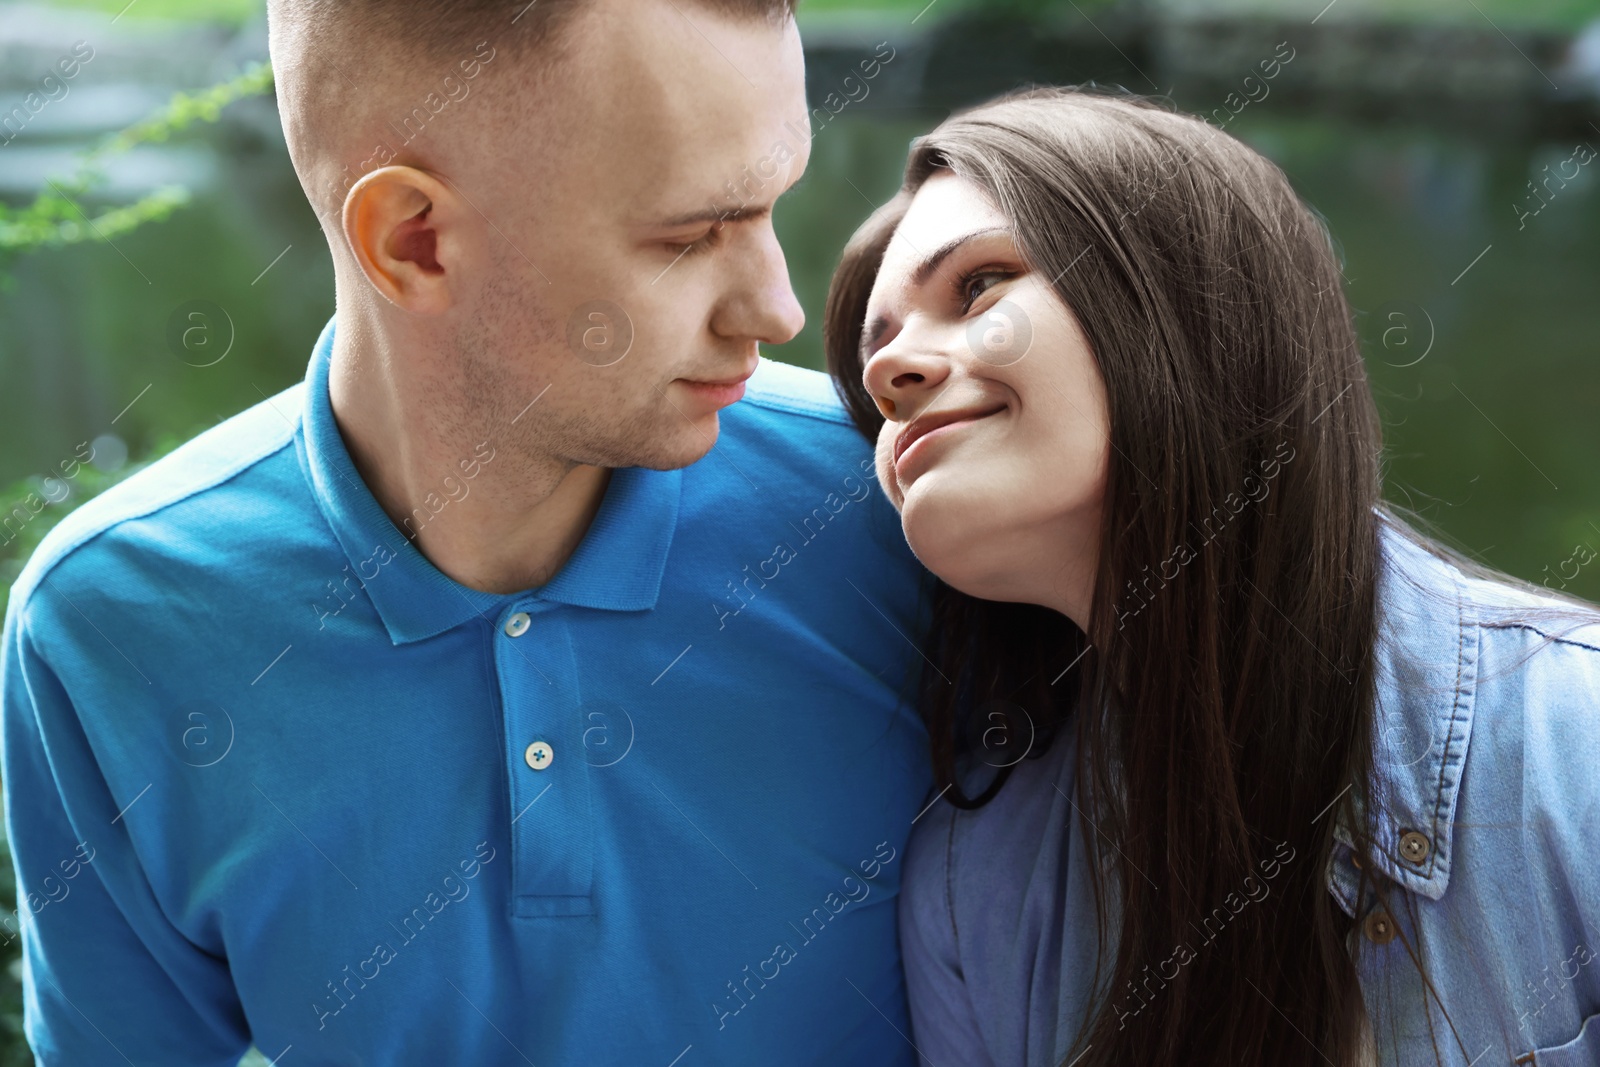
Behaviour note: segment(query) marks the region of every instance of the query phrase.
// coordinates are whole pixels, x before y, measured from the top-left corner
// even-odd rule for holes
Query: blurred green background
[[[1600,380],[1595,336],[1600,325],[1600,206],[1594,164],[1574,164],[1577,145],[1600,151],[1600,0],[881,0],[875,3],[805,0],[801,8],[813,108],[884,40],[896,50],[866,93],[816,132],[810,171],[775,213],[808,324],[800,338],[767,354],[820,368],[822,302],[837,253],[858,224],[896,189],[908,142],[956,108],[1026,82],[1097,82],[1170,97],[1182,108],[1208,114],[1281,165],[1340,241],[1388,436],[1387,493],[1474,557],[1533,581],[1600,600],[1600,565],[1577,563],[1600,547]],[[302,378],[310,347],[333,309],[332,263],[288,162],[270,97],[245,87],[205,96],[267,58],[260,0],[84,0],[44,5],[0,2],[0,519],[29,499],[57,498],[0,538],[0,578],[7,587],[38,540],[67,511],[185,439]],[[180,359],[167,339],[174,312],[196,300],[210,302],[232,323],[233,346],[219,363]],[[67,93],[7,131],[4,117],[79,39],[96,49]],[[32,1062],[21,1040],[15,943],[0,950],[0,1067]],[[1259,101],[1235,108],[1250,75],[1285,42],[1293,53]],[[91,448],[96,460],[70,481],[44,481]],[[135,145],[114,145],[84,170],[84,154],[131,128]],[[0,906],[15,914],[8,862],[0,866]]]

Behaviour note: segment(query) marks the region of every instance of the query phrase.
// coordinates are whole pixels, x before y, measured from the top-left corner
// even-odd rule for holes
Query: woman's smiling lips
[[[908,466],[928,451],[930,440],[941,438],[953,431],[1005,410],[1007,405],[1000,404],[982,408],[973,408],[926,414],[915,419],[902,430],[895,442],[893,465],[897,476],[903,485],[908,483]]]

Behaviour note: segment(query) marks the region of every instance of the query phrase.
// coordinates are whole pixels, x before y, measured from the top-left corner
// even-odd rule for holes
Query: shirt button
[[[529,628],[531,619],[529,614],[525,612],[517,612],[508,618],[504,627],[505,634],[512,638],[521,637]]]
[[[1394,921],[1386,909],[1377,906],[1366,918],[1363,925],[1365,935],[1373,944],[1384,945],[1390,942],[1396,935],[1397,929]]]
[[[536,741],[528,746],[525,752],[525,760],[528,766],[534,770],[539,771],[547,769],[553,760],[553,750],[550,745],[542,741]]]
[[[1426,861],[1431,850],[1430,840],[1423,834],[1414,830],[1403,832],[1400,842],[1399,850],[1402,857],[1410,863],[1420,866]]]

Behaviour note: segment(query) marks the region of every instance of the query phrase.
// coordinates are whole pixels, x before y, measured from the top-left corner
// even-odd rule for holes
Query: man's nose
[[[751,339],[767,345],[778,345],[793,339],[805,325],[805,314],[792,288],[785,258],[774,233],[768,225],[759,236],[749,254],[730,264],[730,284],[733,290],[719,306],[712,322],[713,331],[722,336],[738,339]]]

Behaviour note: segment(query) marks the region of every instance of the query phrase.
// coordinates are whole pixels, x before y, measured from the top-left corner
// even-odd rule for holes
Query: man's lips
[[[903,456],[918,440],[946,427],[973,422],[997,413],[1005,409],[1004,403],[981,407],[971,407],[938,412],[932,412],[919,416],[904,427],[896,438],[892,461],[897,468]]]
[[[703,380],[684,378],[679,380],[690,388],[694,394],[718,408],[729,406],[743,397],[747,380],[755,373],[756,367],[751,367],[739,376],[715,380]]]

